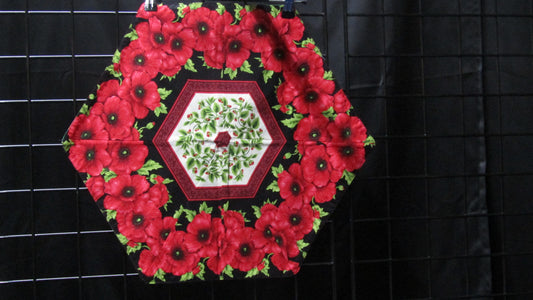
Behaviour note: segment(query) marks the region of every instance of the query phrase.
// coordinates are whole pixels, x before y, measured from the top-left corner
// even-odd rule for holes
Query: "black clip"
[[[157,11],[157,5],[155,0],[146,0],[145,3],[145,7],[144,5],[145,11]]]
[[[295,11],[293,6],[294,2],[294,0],[285,0],[284,3],[284,5],[282,13],[282,17],[285,18],[294,18],[295,16]]]

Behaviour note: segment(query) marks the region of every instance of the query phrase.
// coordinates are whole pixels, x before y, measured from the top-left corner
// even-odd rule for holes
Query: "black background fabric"
[[[298,276],[285,279],[245,280],[148,286],[140,281],[120,245],[80,181],[62,149],[60,139],[111,58],[141,1],[123,0],[74,0],[48,1],[29,0],[0,2],[0,299],[406,299],[473,298],[526,299],[533,296],[533,246],[532,163],[529,156],[533,149],[533,1],[513,0],[313,0],[297,5],[309,35],[315,38],[335,76],[355,104],[357,112],[378,144],[368,154],[367,161],[326,227],[319,234]]]

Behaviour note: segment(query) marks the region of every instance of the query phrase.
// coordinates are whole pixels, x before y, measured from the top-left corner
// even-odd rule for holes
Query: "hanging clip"
[[[294,18],[295,16],[295,11],[293,6],[294,2],[294,0],[285,0],[284,3],[284,5],[282,13],[282,17],[285,18]]]
[[[155,0],[146,0],[145,3],[145,11],[157,11],[157,5]]]

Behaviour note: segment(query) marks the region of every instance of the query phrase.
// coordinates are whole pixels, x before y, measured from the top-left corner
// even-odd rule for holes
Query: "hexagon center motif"
[[[250,198],[254,197],[261,183],[286,141],[277,123],[263,94],[255,82],[235,81],[209,81],[189,80],[176,100],[171,110],[154,139],[154,143],[180,186],[189,200],[217,200],[227,198]]]

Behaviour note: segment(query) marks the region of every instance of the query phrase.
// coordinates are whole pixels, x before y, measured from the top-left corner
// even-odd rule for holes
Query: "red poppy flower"
[[[154,109],[160,106],[160,96],[157,85],[147,74],[141,73],[134,73],[131,77],[125,78],[119,90],[120,97],[129,101],[132,106],[135,118],[142,119],[146,117],[149,111]]]
[[[304,202],[310,202],[316,190],[316,187],[305,180],[302,173],[302,169],[300,165],[296,163],[294,163],[290,166],[288,171],[284,171],[278,175],[278,185],[280,189],[280,196],[287,201]]]
[[[110,143],[108,150],[113,160],[110,165],[109,169],[117,174],[130,174],[131,172],[139,170],[144,164],[146,158],[148,154],[148,147],[144,145],[143,141],[129,141],[117,142],[119,141]]]
[[[290,69],[292,63],[295,59],[293,58],[293,54],[297,49],[295,45],[292,41],[288,41],[282,37],[279,37],[273,41],[271,46],[265,48],[261,50],[261,59],[265,69],[270,70],[275,72],[279,72],[284,71]]]
[[[361,144],[365,141],[367,137],[366,133],[366,129],[361,121],[358,117],[354,116],[350,116],[343,113],[339,113],[335,119],[335,121],[330,123],[327,128],[334,141],[342,143],[345,142],[352,142],[357,144]]]
[[[265,254],[264,249],[259,246],[254,238],[254,229],[249,227],[244,227],[236,233],[233,237],[231,241],[234,251],[234,256],[232,261],[230,264],[232,267],[240,270],[246,272],[256,267],[261,263],[263,258]]]
[[[131,241],[134,242],[147,242],[148,236],[145,229],[155,220],[161,219],[161,211],[150,202],[139,201],[133,206],[131,210],[123,211],[117,211],[116,219],[119,232]]]
[[[317,54],[314,51],[307,48],[298,48],[291,60],[290,67],[284,71],[284,75],[285,79],[291,83],[296,86],[301,86],[305,84],[306,80],[312,78],[316,77],[323,78],[324,72],[323,63],[323,59]]]
[[[273,18],[271,14],[261,9],[256,9],[252,11],[245,14],[242,18],[240,25],[246,30],[250,32],[253,41],[253,45],[251,50],[255,52],[260,52],[269,47],[273,44]]]
[[[118,96],[118,91],[120,84],[118,80],[112,79],[113,80],[108,80],[102,83],[97,91],[97,101],[99,102],[103,102],[109,98],[113,96]]]
[[[148,194],[148,201],[152,202],[155,206],[160,207],[164,206],[168,201],[169,199],[169,194],[165,184],[163,184],[164,179],[160,176],[157,176],[155,179],[158,183],[154,185],[149,189]]]
[[[249,31],[243,30],[241,26],[234,25],[230,25],[225,27],[223,34],[223,38],[225,47],[226,60],[225,62],[227,67],[234,70],[242,66],[243,62],[249,58],[250,54],[250,50],[253,46],[253,42],[252,37]]]
[[[172,232],[176,231],[175,227],[177,223],[177,219],[170,217],[166,217],[159,220],[153,220],[146,228],[146,232],[148,236],[147,243],[151,250],[152,249],[153,254],[159,255],[162,248],[163,243]]]
[[[288,258],[284,253],[275,253],[271,258],[272,263],[280,270],[285,271],[290,271],[294,274],[298,273],[300,269],[300,264],[290,260]]]
[[[301,161],[303,175],[306,180],[312,183],[318,188],[323,187],[330,182],[336,182],[342,177],[342,171],[333,168],[333,167],[329,162],[329,155],[327,154],[325,146],[321,145],[317,145],[308,147]]]
[[[180,276],[194,270],[197,266],[200,258],[196,253],[189,252],[185,244],[185,239],[186,233],[182,231],[174,231],[169,234],[163,245],[164,259],[162,266],[163,271],[167,273],[171,273],[177,276]]]
[[[69,158],[77,171],[87,173],[92,176],[96,176],[100,175],[101,171],[111,163],[111,158],[107,150],[108,141],[83,140],[79,140],[69,149]]]
[[[221,274],[225,267],[231,263],[233,259],[234,255],[234,250],[230,242],[230,239],[225,236],[223,231],[217,238],[218,254],[209,258],[206,263],[209,269],[213,271],[216,274]]]
[[[365,161],[365,150],[362,142],[354,142],[350,141],[342,142],[332,141],[326,145],[327,147],[327,151],[330,156],[330,161],[333,167],[338,170],[346,170],[350,172],[360,168]]]
[[[119,65],[119,69],[123,75],[127,78],[137,73],[145,73],[150,80],[155,77],[159,71],[161,63],[160,53],[153,51],[148,51],[142,47],[138,39],[133,41],[126,47],[122,50]]]
[[[244,227],[245,225],[244,218],[242,214],[236,211],[232,211],[230,210],[226,211],[222,209],[221,212],[223,219],[224,226],[226,230],[227,235],[231,235],[236,231]]]
[[[314,200],[318,203],[323,203],[331,201],[336,193],[337,192],[335,183],[333,182],[329,182],[328,184],[322,187],[317,189]]]
[[[146,192],[149,189],[150,185],[144,176],[138,175],[119,175],[105,184],[104,191],[108,195],[104,200],[104,206],[106,209],[121,210],[130,210],[135,205],[135,201],[139,198],[146,199]]]
[[[296,257],[300,252],[294,234],[289,230],[285,230],[285,231],[274,233],[273,238],[275,242],[273,247],[271,251],[273,255],[271,258],[272,263],[280,270],[285,271],[291,271],[294,273],[298,273],[300,265],[293,261],[289,260],[289,258]]]
[[[104,194],[104,186],[105,182],[102,176],[91,176],[85,183],[86,187],[87,186],[88,190],[92,197],[95,201],[99,200]]]
[[[298,124],[296,130],[294,134],[294,138],[298,143],[298,150],[300,154],[304,154],[307,147],[315,145],[319,142],[326,143],[331,139],[327,130],[327,126],[329,122],[327,118],[322,115],[311,115],[301,120]]]
[[[162,22],[169,22],[173,21],[176,17],[175,13],[168,6],[164,5],[157,5],[157,10],[155,11],[146,11],[144,5],[144,1],[143,3],[138,10],[137,14],[137,18],[149,19],[154,17],[159,19]]]
[[[186,14],[182,22],[185,26],[193,30],[197,42],[195,50],[202,51],[210,50],[214,49],[215,43],[217,38],[215,32],[215,22],[220,18],[220,14],[215,11],[209,9],[205,7],[200,7],[200,8],[193,10]]]
[[[131,129],[133,126],[135,120],[131,106],[127,101],[123,100],[113,95],[102,103],[99,102],[94,104],[91,110],[91,114],[98,116],[102,119],[106,129],[109,133],[110,140],[120,140],[131,136]]]
[[[180,23],[164,23],[163,26],[163,32],[168,38],[168,42],[164,48],[167,54],[172,55],[174,58],[177,66],[181,66],[185,65],[188,60],[192,57],[193,50],[196,45],[196,39],[192,29],[184,27],[184,25]]]
[[[345,113],[350,109],[351,105],[351,104],[349,100],[342,89],[341,88],[334,96],[333,105],[335,112],[340,113]]]
[[[240,26],[232,26],[233,18],[227,11],[222,15],[217,14],[218,16],[214,23],[214,28],[213,30],[215,38],[212,47],[204,52],[204,58],[207,65],[213,68],[219,69],[223,67],[227,57],[229,48],[230,48],[229,41],[225,34],[225,32],[229,30],[231,35],[231,31],[239,31]],[[242,46],[241,48],[242,43],[240,40],[230,36],[232,42],[234,43],[230,46],[236,47],[231,51],[234,51],[233,60],[237,60],[241,56],[247,52]],[[234,62],[230,60],[230,64]]]
[[[224,234],[224,228],[220,218],[211,218],[211,215],[203,211],[201,213],[196,215],[191,223],[188,224],[187,229],[188,235],[185,236],[186,247],[190,252],[194,252],[203,257],[209,257],[216,256],[218,252],[218,237]]]
[[[299,41],[303,37],[304,29],[304,25],[299,17],[289,18],[283,18],[281,13],[273,20],[274,29],[275,28],[280,36],[285,36],[291,40]]]
[[[281,229],[276,227],[277,206],[267,203],[261,209],[261,216],[255,223],[254,238],[259,246],[264,248],[266,252],[272,252],[271,248],[275,246],[274,234],[278,232]]]
[[[138,263],[140,268],[142,272],[145,276],[154,276],[157,271],[161,266],[163,262],[164,257],[158,254],[157,249],[151,249],[145,249],[141,252]]]
[[[335,82],[328,80],[324,80],[323,78],[313,77],[303,82],[303,85],[297,87],[288,81],[284,82],[278,89],[278,98],[282,107],[292,102],[295,108],[298,113],[306,114],[309,113],[313,115],[319,115],[326,110],[332,105],[333,98],[330,94],[335,90]]]
[[[84,114],[77,115],[73,122],[69,128],[68,133],[69,138],[74,141],[81,140],[108,140],[108,132],[104,129],[105,125],[101,118],[96,115],[91,113],[90,117]]]
[[[313,229],[314,217],[314,212],[309,203],[300,203],[292,201],[285,201],[279,205],[279,214],[278,218],[283,222],[287,223],[287,230],[293,234],[295,240],[300,240]]]

